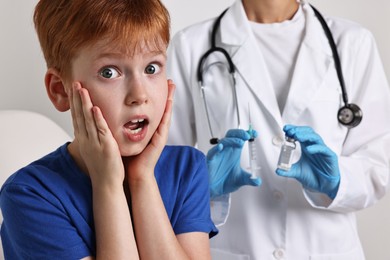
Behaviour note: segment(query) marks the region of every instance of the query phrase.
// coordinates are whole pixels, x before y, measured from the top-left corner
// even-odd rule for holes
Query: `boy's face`
[[[72,80],[81,82],[82,86],[88,90],[93,104],[99,107],[119,147],[122,156],[130,156],[139,154],[146,146],[159,125],[165,108],[168,90],[165,67],[166,63],[165,53],[159,52],[152,52],[146,49],[136,52],[131,56],[122,53],[116,48],[110,48],[116,45],[99,42],[96,44],[82,49],[72,63]]]

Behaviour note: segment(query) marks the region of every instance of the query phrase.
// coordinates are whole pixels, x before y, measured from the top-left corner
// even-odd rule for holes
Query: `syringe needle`
[[[251,174],[251,178],[253,179],[257,178],[256,173],[260,168],[261,167],[257,167],[257,161],[255,142],[254,144],[255,137],[253,133],[253,128],[251,119],[250,106],[248,102],[249,125],[249,129],[248,131],[250,135],[250,139],[248,140],[249,156],[249,162]]]
[[[248,106],[249,122],[249,129],[248,131],[251,137],[250,136],[249,142],[253,142],[254,140],[253,128],[252,123],[251,116],[250,105],[248,102]]]

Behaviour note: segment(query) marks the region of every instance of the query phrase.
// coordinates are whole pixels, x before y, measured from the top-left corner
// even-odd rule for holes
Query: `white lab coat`
[[[258,155],[258,163],[261,167],[260,176],[263,182],[260,187],[243,187],[231,195],[230,215],[217,236],[211,239],[214,259],[288,259],[295,260],[310,259],[355,260],[364,258],[356,227],[355,211],[368,207],[384,196],[389,186],[390,164],[390,93],[388,84],[372,34],[356,24],[339,18],[326,18],[337,44],[340,55],[349,101],[359,105],[363,112],[363,119],[360,125],[350,130],[338,123],[337,112],[342,104],[341,91],[328,41],[320,24],[308,4],[303,5],[306,22],[305,35],[300,49],[284,111],[280,112],[275,95],[262,54],[253,36],[240,0],[232,5],[222,19],[217,39],[217,45],[226,49],[231,56],[236,67],[237,89],[242,128],[247,129],[249,124],[248,109],[249,103],[253,127],[260,135],[255,141]],[[214,20],[208,20],[180,31],[173,39],[168,52],[168,75],[177,85],[174,101],[174,113],[170,130],[169,143],[195,145],[206,154],[210,146],[210,134],[196,73],[199,59],[210,47],[210,33]],[[338,156],[341,175],[341,182],[336,198],[332,201],[324,195],[306,190],[296,180],[276,176],[275,170],[284,134],[282,128],[286,124],[311,126]],[[209,81],[214,80],[213,89],[206,89],[213,129],[217,137],[223,137],[228,129],[237,128],[236,113],[232,100],[230,78],[219,71],[218,66],[213,66],[204,76]],[[242,168],[249,167],[248,150],[245,145],[241,158]],[[211,63],[222,58],[215,55],[207,63]],[[300,152],[299,147],[295,160],[299,158]]]

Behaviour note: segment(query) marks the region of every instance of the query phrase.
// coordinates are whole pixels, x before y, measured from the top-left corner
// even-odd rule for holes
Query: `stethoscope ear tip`
[[[214,145],[217,144],[218,144],[219,140],[218,138],[211,138],[210,140],[210,144]]]

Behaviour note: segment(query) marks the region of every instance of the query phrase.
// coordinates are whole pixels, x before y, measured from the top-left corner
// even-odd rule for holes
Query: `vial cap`
[[[295,139],[291,137],[287,136],[285,136],[286,141],[293,142],[295,142]]]

